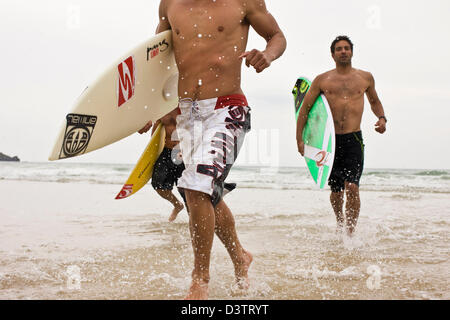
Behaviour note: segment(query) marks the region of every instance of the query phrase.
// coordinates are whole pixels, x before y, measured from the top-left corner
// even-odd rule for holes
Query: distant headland
[[[8,156],[0,152],[0,161],[14,161],[19,162],[20,160],[17,156],[11,157]]]

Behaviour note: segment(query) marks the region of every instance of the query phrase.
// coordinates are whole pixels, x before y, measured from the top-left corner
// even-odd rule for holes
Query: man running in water
[[[171,29],[173,33],[173,45],[179,73],[178,94],[180,98],[179,108],[172,111],[180,113],[177,118],[177,128],[183,158],[186,168],[178,182],[178,187],[184,189],[190,216],[191,239],[194,251],[194,269],[192,273],[192,281],[186,299],[208,299],[209,272],[211,249],[215,232],[226,248],[234,265],[236,280],[239,285],[244,288],[248,287],[248,270],[252,260],[252,255],[242,247],[237,235],[233,216],[230,210],[222,199],[224,182],[237,156],[245,135],[250,129],[250,109],[241,87],[241,64],[244,59],[247,67],[253,67],[258,74],[269,67],[274,60],[281,56],[286,47],[286,40],[275,19],[267,10],[264,0],[161,0],[159,13],[161,18],[156,33]],[[267,43],[265,50],[246,50],[250,25]]]
[[[371,106],[373,113],[377,116],[378,120],[375,125],[375,130],[381,134],[386,131],[386,119],[383,107],[375,89],[375,82],[371,73],[361,70],[352,68],[353,44],[347,36],[339,36],[332,42],[331,49],[332,57],[336,64],[336,68],[317,76],[306,95],[297,120],[297,137],[298,151],[304,156],[304,144],[302,136],[304,127],[310,110],[318,96],[323,93],[328,100],[333,117],[336,136],[336,152],[332,171],[329,178],[329,184],[332,190],[330,200],[336,216],[338,228],[342,229],[346,221],[346,230],[348,235],[353,235],[359,215],[360,209],[359,182],[363,171],[364,155],[364,145],[360,127],[364,106],[364,94],[366,94]],[[344,190],[346,196],[345,217],[343,211],[344,197]]]

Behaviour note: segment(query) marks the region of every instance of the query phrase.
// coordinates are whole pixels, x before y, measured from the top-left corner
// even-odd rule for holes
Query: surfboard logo
[[[81,153],[84,153],[89,143],[94,129],[97,121],[97,117],[95,116],[78,114],[68,114],[66,117],[67,122],[66,129],[62,146],[59,157],[59,159],[73,157]]]
[[[161,52],[165,52],[169,47],[169,45],[166,40],[165,38],[164,40],[152,46],[148,47],[147,48],[147,61],[154,58],[155,57]]]
[[[322,152],[318,152],[315,157],[317,166],[320,167],[324,166],[328,159],[329,155],[329,153],[325,151],[320,151]]]
[[[134,56],[130,56],[118,65],[118,82],[117,86],[118,94],[118,107],[120,107],[134,96],[135,90],[136,73]]]
[[[300,93],[304,93],[308,90],[309,86],[309,84],[305,81],[304,80],[301,84],[300,89]]]
[[[122,199],[126,198],[131,195],[133,191],[132,192],[133,184],[125,184],[122,189],[116,197],[115,199]]]
[[[309,85],[304,79],[300,78],[299,78],[296,83],[293,92],[292,90],[292,94],[294,94],[295,106],[295,112],[297,113],[299,110],[302,104],[308,90],[310,86]]]

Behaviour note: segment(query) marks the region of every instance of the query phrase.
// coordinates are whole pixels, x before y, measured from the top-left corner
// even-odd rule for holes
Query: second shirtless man
[[[366,94],[373,112],[378,118],[374,129],[381,134],[386,130],[386,119],[383,108],[375,89],[375,82],[371,73],[353,68],[351,62],[353,55],[353,44],[347,36],[339,36],[332,42],[331,49],[332,57],[336,64],[336,68],[317,76],[312,83],[310,89],[306,95],[303,103],[306,108],[301,108],[297,123],[297,137],[298,151],[304,156],[303,130],[311,108],[319,94],[323,93],[329,102],[334,122],[336,137],[336,149],[333,167],[329,180],[331,191],[330,201],[336,216],[338,229],[344,228],[344,223],[348,236],[352,235],[356,226],[360,210],[359,181],[363,171],[364,155],[364,145],[360,126],[364,108],[364,94]],[[345,216],[343,211],[344,197],[344,190],[346,194],[346,205]]]
[[[191,284],[186,299],[208,299],[209,271],[214,232],[224,244],[232,260],[238,285],[244,288],[248,287],[248,269],[252,261],[252,255],[242,247],[236,232],[234,219],[230,210],[222,199],[224,182],[237,156],[245,135],[250,129],[250,108],[241,88],[241,66],[244,59],[247,67],[251,66],[259,73],[269,67],[274,60],[281,56],[286,47],[286,40],[275,19],[267,10],[264,0],[161,0],[159,12],[160,20],[156,33],[171,29],[175,56],[179,72],[178,93],[180,99],[179,108],[172,111],[173,115],[177,115],[177,132],[184,161],[186,168],[178,182],[178,187],[184,189],[187,205],[189,210],[191,239],[194,253],[194,267]],[[246,50],[250,25],[267,43],[265,50]]]

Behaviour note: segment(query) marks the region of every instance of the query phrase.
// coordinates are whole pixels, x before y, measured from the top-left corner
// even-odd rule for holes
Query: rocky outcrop
[[[17,156],[11,157],[8,156],[0,152],[0,161],[14,161],[19,162],[20,160]]]

